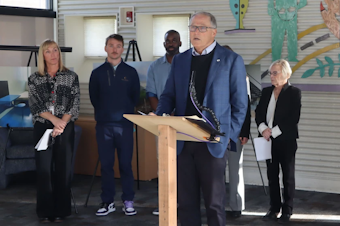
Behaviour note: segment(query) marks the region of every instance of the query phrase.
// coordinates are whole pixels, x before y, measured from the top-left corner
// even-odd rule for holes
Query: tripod
[[[128,58],[131,45],[132,47],[133,61],[136,61],[135,54],[135,49],[137,50],[138,56],[140,61],[142,61],[141,57],[137,43],[138,42],[134,40],[130,40],[132,41],[129,41],[129,44],[125,58],[124,62],[125,61],[126,62]]]

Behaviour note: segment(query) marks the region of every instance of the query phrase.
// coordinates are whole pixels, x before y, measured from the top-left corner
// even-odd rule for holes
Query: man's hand
[[[240,141],[241,141],[241,145],[245,145],[248,141],[248,138],[246,137],[239,137]]]
[[[262,133],[262,135],[268,142],[272,133],[271,129],[269,128],[265,129]]]
[[[147,115],[152,116],[158,116],[152,112],[151,112]]]

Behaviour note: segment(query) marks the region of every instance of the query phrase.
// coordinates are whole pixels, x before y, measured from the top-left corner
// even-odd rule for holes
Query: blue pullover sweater
[[[114,72],[113,67],[109,62],[102,63],[102,65],[92,71],[89,84],[89,89],[90,99],[95,111],[95,118],[98,123],[113,123],[123,125],[128,125],[132,123],[123,117],[123,114],[134,114],[134,107],[138,104],[140,93],[140,83],[137,71],[132,67],[123,62],[123,59]]]

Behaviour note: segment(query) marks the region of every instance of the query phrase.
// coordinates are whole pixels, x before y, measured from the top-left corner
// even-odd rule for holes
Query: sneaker
[[[101,203],[100,208],[97,210],[96,215],[99,216],[105,216],[112,212],[114,212],[116,210],[115,205],[113,202],[109,204],[110,203],[103,203],[105,202]]]
[[[125,215],[129,216],[136,215],[137,213],[133,206],[133,201],[124,201],[123,207],[122,209],[125,213]]]
[[[154,215],[159,216],[159,209],[158,208],[156,209],[151,213]]]

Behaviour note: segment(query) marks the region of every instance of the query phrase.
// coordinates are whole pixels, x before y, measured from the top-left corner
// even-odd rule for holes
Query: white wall
[[[26,91],[27,81],[28,77],[38,69],[35,67],[10,67],[0,66],[0,81],[8,81],[9,94],[12,95],[18,95]]]
[[[82,83],[88,82],[93,68],[93,63],[102,63],[105,61],[105,57],[92,57],[92,58],[84,56],[84,25],[83,16],[65,16],[65,45],[73,48],[71,53],[64,53],[65,59],[65,65],[68,67],[73,67],[75,72],[78,74],[79,80]],[[105,43],[103,43],[102,48],[105,48]]]
[[[138,45],[142,60],[145,61],[153,61],[153,31],[153,18],[151,14],[136,14],[136,40]]]
[[[0,15],[0,29],[1,33],[0,38],[0,45],[18,45],[31,46],[40,45],[41,42],[47,38],[52,39],[54,38],[53,29],[53,18],[48,18],[32,17],[14,16]],[[31,52],[13,51],[0,51],[0,66],[26,66]],[[34,57],[31,61],[31,66],[35,65]]]

